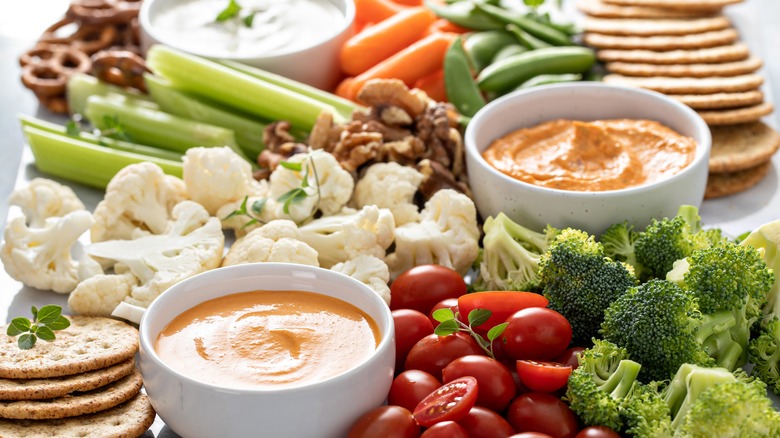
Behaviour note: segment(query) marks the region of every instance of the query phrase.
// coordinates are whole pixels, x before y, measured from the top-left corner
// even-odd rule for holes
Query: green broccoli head
[[[774,393],[780,395],[780,319],[774,319],[762,323],[758,336],[751,340],[749,346],[749,353],[750,360],[754,365],[752,370],[752,374],[765,382]]]
[[[634,270],[636,278],[640,278],[643,274],[643,269],[637,261],[634,246],[639,233],[633,230],[633,226],[627,222],[617,223],[612,225],[600,235],[598,240],[603,246],[605,255],[615,260],[623,262],[631,266]]]
[[[771,222],[764,224],[749,234],[740,244],[756,248],[759,252],[766,264],[772,271],[774,275],[774,282],[771,288],[766,294],[766,298],[763,310],[765,316],[765,320],[769,321],[780,317],[780,220],[776,220]]]
[[[588,342],[597,335],[604,316],[605,309],[628,289],[637,283],[636,279],[626,266],[605,256],[603,246],[585,232],[569,228],[560,232],[541,259],[539,265],[539,276],[541,280],[545,297],[550,301],[549,306],[566,317],[572,326],[574,342]]]
[[[652,382],[646,386],[637,381],[623,407],[623,415],[626,425],[625,434],[636,437],[671,438],[673,434],[671,421],[670,410],[659,390],[659,382]]]
[[[726,369],[718,367],[713,368],[705,367],[689,363],[684,363],[679,368],[663,392],[663,397],[670,410],[672,421],[672,427],[676,430],[680,426],[700,394],[707,389],[714,386],[737,381],[736,375]]]

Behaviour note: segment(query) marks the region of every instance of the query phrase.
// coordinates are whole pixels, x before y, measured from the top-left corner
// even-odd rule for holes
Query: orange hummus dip
[[[517,130],[495,140],[482,154],[485,160],[500,172],[527,183],[549,188],[574,191],[607,191],[637,186],[667,178],[678,173],[692,162],[695,155],[696,142],[657,122],[648,120],[619,119],[588,122],[565,120],[555,120],[532,127]]]

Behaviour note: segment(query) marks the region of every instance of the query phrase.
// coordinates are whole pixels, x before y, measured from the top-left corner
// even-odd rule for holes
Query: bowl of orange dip
[[[540,87],[513,93],[491,102],[475,115],[465,133],[466,158],[469,180],[479,212],[485,218],[502,212],[523,225],[539,229],[548,224],[558,227],[575,227],[597,235],[613,223],[626,221],[639,227],[645,227],[651,219],[675,215],[681,204],[701,206],[706,186],[711,138],[707,125],[695,111],[668,97],[656,92],[597,83],[576,83]]]
[[[392,381],[395,351],[392,318],[389,308],[371,289],[350,277],[321,268],[281,263],[261,263],[232,266],[206,272],[172,286],[150,306],[140,324],[140,367],[146,390],[156,411],[169,427],[179,435],[189,437],[248,436],[299,437],[305,436],[342,437],[362,414],[383,403]]]

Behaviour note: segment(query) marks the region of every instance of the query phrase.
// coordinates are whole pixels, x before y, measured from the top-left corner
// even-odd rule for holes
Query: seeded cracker
[[[599,0],[578,0],[577,7],[586,14],[597,17],[610,18],[647,18],[656,19],[679,18],[692,18],[710,15],[716,12],[663,8],[658,8],[639,6],[622,6],[609,4]]]
[[[707,186],[705,192],[705,199],[709,199],[726,196],[744,191],[758,184],[766,175],[771,165],[771,160],[752,168],[730,173],[710,173],[708,179]]]
[[[690,10],[708,10],[719,9],[725,6],[743,2],[741,0],[604,0],[606,3],[625,6],[637,6],[663,8]]]
[[[697,111],[704,120],[709,126],[726,125],[754,122],[759,120],[763,117],[772,113],[774,109],[772,104],[765,102],[758,105],[748,107],[723,110]]]
[[[757,105],[763,102],[763,93],[757,89],[752,91],[731,93],[699,94],[687,94],[669,95],[669,96],[694,109],[704,110],[709,109],[719,109],[736,108]]]
[[[5,335],[7,326],[3,327],[3,332],[0,336],[0,378],[15,379],[49,378],[77,374],[107,367],[132,358],[138,349],[138,331],[128,324],[108,318],[98,317],[70,316],[71,326],[57,333],[56,341],[49,342],[37,342],[34,348],[27,350],[19,350],[16,338]]]
[[[730,28],[721,30],[688,35],[658,36],[641,37],[635,36],[616,36],[589,32],[584,34],[584,42],[588,45],[600,49],[630,49],[663,51],[681,49],[695,49],[721,46],[735,42],[739,38],[736,30]]]
[[[608,35],[635,36],[685,35],[695,34],[725,29],[731,26],[729,20],[722,15],[708,18],[688,19],[618,19],[586,18],[583,27],[585,31]]]
[[[93,414],[57,420],[0,420],[0,437],[49,438],[53,437],[70,438],[135,438],[140,436],[154,423],[155,413],[147,396],[142,394],[138,394],[128,402],[113,408]]]
[[[688,64],[666,65],[632,63],[620,62],[611,62],[606,64],[606,69],[610,72],[628,76],[650,77],[654,76],[677,77],[700,77],[723,76],[736,76],[755,72],[762,67],[762,62],[760,58],[755,57],[751,57],[747,59],[733,62],[719,63]]]
[[[712,140],[712,145],[709,163],[709,171],[713,173],[733,172],[751,168],[767,162],[780,147],[780,135],[772,128],[761,122],[723,126],[715,126],[711,128]]]
[[[630,77],[614,74],[604,76],[604,82],[649,89],[668,94],[709,94],[739,92],[756,90],[763,84],[763,76],[753,74],[729,77],[689,78],[654,77],[643,78],[639,77]]]
[[[747,59],[750,55],[748,47],[743,44],[735,44],[695,50],[672,50],[664,51],[640,50],[601,50],[597,52],[598,59],[604,62],[618,62],[643,63],[661,65],[684,64],[719,63],[737,61]]]

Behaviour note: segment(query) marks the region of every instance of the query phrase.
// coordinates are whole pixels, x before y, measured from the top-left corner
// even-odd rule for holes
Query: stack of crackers
[[[762,67],[762,60],[750,54],[747,46],[739,42],[739,35],[722,12],[723,7],[743,0],[578,0],[578,8],[588,15],[584,23],[584,43],[598,49],[598,58],[605,63],[609,73],[604,78],[605,82],[650,89],[666,94],[695,109],[711,127],[713,142],[706,198],[714,198],[740,192],[760,182],[768,172],[772,155],[780,148],[780,135],[759,120],[773,111],[772,105],[765,101],[760,88],[764,80],[757,72]]]
[[[57,333],[54,342],[40,341],[31,350],[19,350],[16,338],[4,335],[0,343],[0,437],[139,437],[154,423],[155,413],[146,395],[140,393],[142,382],[141,374],[135,369],[135,354],[138,348],[138,331],[126,323],[107,318],[70,316],[71,326]]]

